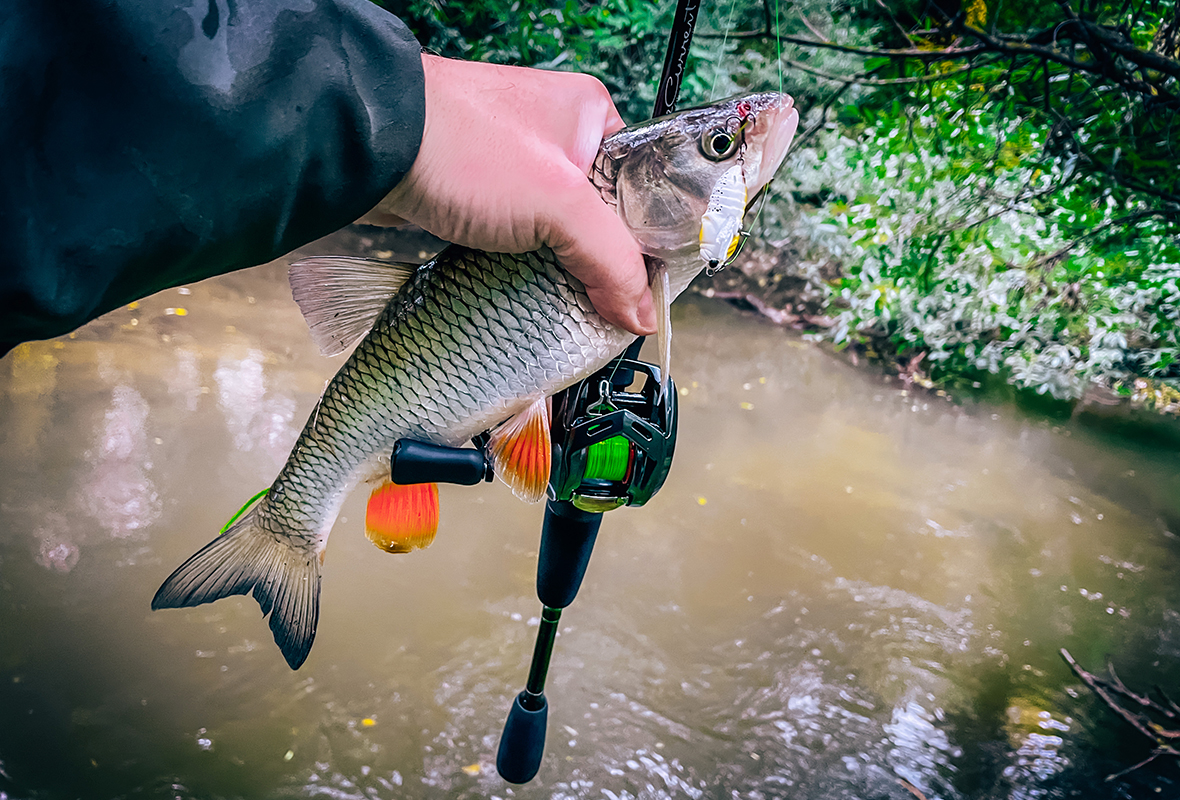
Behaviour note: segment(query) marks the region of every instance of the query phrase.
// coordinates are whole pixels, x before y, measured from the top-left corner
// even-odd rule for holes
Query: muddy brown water
[[[497,777],[492,762],[509,701],[523,685],[540,607],[532,589],[542,509],[517,502],[502,484],[441,488],[443,522],[434,546],[409,556],[386,556],[362,536],[363,491],[347,501],[327,552],[318,640],[302,670],[288,670],[252,600],[238,597],[190,610],[149,611],[150,598],[168,572],[211,538],[243,501],[271,481],[338,360],[318,357],[289,294],[279,264],[160,294],[97,321],[70,338],[27,345],[0,361],[0,798],[913,798],[933,798],[1176,797],[1176,766],[1158,765],[1109,783],[1102,778],[1148,755],[1148,747],[1081,686],[1057,654],[1064,646],[1095,672],[1110,658],[1132,687],[1176,686],[1180,651],[1180,500],[1175,454],[1000,407],[912,394],[751,316],[696,298],[677,303],[673,365],[682,400],[678,453],[668,484],[647,507],[608,514],[581,594],[564,616],[548,691],[551,707],[545,760],[535,782],[514,788]]]

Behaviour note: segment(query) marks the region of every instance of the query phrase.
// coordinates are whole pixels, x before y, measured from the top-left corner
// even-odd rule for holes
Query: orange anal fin
[[[366,535],[378,547],[390,553],[405,553],[428,546],[434,539],[438,527],[439,507],[437,485],[433,483],[423,484],[401,485],[387,481],[371,492],[366,513]]]
[[[524,410],[503,424],[492,433],[487,448],[492,457],[495,473],[510,486],[516,496],[528,502],[534,503],[544,499],[550,474],[551,454],[550,429],[550,402],[548,398],[540,398]]]

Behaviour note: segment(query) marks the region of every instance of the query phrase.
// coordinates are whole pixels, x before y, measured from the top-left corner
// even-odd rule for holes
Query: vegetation
[[[789,192],[801,204],[789,228],[806,262],[836,258],[843,268],[828,297],[835,323],[827,334],[837,343],[861,342],[921,364],[935,381],[1002,376],[1016,386],[1071,401],[1098,385],[1131,394],[1137,379],[1167,385],[1179,377],[1177,330],[1180,268],[1180,176],[1176,166],[1179,61],[1174,60],[1178,10],[1175,2],[1102,4],[1076,12],[1068,3],[1031,5],[992,16],[980,0],[953,16],[932,14],[917,20],[896,10],[875,38],[887,47],[861,50],[872,89],[853,107],[840,108],[816,140],[797,151],[785,179],[799,181]]]
[[[1098,390],[1135,396],[1166,411],[1180,408],[1180,109],[1180,0],[1070,0],[1018,4],[987,0],[806,0],[787,5],[736,0],[704,8],[681,102],[701,102],[749,89],[785,88],[807,112],[805,127],[756,228],[762,252],[729,277],[729,289],[832,341],[882,355],[920,383],[1005,381],[1021,389],[1071,402]],[[396,8],[428,47],[444,54],[591,72],[604,81],[629,119],[647,116],[673,3],[492,0],[460,4],[413,0]]]

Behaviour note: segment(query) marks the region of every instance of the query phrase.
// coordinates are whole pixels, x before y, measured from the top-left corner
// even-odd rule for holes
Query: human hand
[[[409,173],[366,219],[384,216],[410,221],[446,241],[493,252],[525,252],[549,245],[562,265],[582,281],[596,310],[609,321],[640,335],[655,333],[655,315],[645,267],[638,246],[616,213],[604,203],[586,177],[603,138],[624,126],[603,84],[590,76],[452,60],[424,54],[426,105],[425,127],[420,151]]]

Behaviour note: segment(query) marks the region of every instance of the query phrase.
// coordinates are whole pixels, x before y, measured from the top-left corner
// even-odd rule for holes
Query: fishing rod
[[[604,512],[625,505],[641,506],[661,488],[670,469],[675,445],[678,414],[675,384],[654,365],[637,360],[644,337],[640,337],[618,358],[597,373],[554,396],[551,477],[538,561],[537,594],[542,603],[542,613],[526,687],[513,701],[498,748],[496,764],[499,775],[510,783],[525,784],[536,775],[544,755],[548,706],[544,687],[562,612],[574,599],[583,580]],[[660,117],[675,110],[701,0],[678,0],[652,116]],[[642,375],[642,386],[635,391],[635,375]]]
[[[501,738],[496,759],[497,772],[508,782],[524,785],[535,777],[543,757],[547,728],[548,701],[544,691],[563,608],[570,606],[580,589],[604,514],[622,506],[642,506],[662,487],[670,468],[675,446],[678,414],[675,385],[657,366],[637,359],[644,340],[641,336],[625,352],[593,375],[553,396],[551,431],[551,471],[538,560],[536,588],[542,611],[526,685],[513,701]],[[473,485],[493,478],[491,464],[484,451],[485,437],[476,437],[476,449],[444,447],[406,439],[397,441],[391,455],[391,481],[402,484],[441,482]],[[701,0],[678,0],[652,116],[660,117],[675,110]]]

